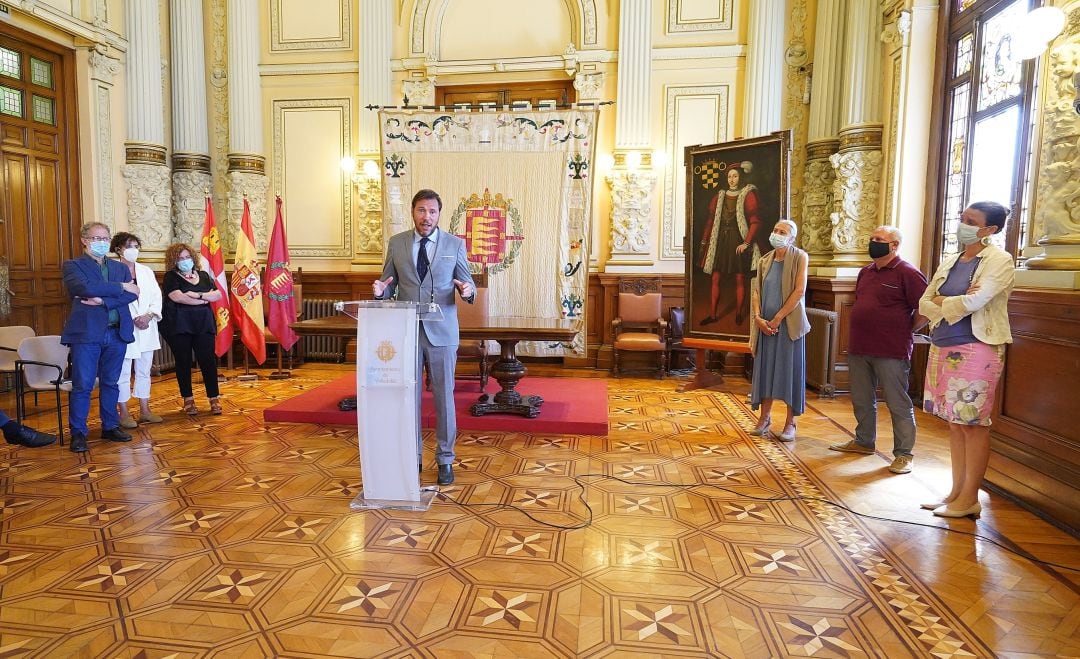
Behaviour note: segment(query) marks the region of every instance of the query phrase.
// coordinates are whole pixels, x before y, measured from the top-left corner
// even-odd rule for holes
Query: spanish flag
[[[220,236],[216,226],[211,197],[206,195],[204,226],[200,246],[200,251],[202,268],[209,274],[221,296],[218,300],[210,304],[215,320],[216,328],[215,351],[219,358],[230,349],[233,339],[233,327],[230,316],[229,287],[225,272],[224,257],[221,249]]]
[[[230,284],[230,296],[233,320],[240,329],[241,339],[257,363],[262,364],[266,357],[262,295],[259,268],[251,225],[249,204],[245,197],[241,225],[241,231],[237,238],[237,244],[234,260],[234,268]]]

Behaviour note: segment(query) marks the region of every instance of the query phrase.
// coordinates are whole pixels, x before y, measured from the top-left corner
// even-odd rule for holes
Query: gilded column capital
[[[160,145],[134,142],[128,142],[125,146],[126,157],[125,160],[127,164],[145,164],[163,166],[167,164],[167,152],[165,147]]]

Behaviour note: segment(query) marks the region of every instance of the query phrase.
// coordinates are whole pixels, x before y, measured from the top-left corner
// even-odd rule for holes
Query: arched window
[[[955,234],[961,212],[969,202],[983,200],[997,201],[1013,210],[1002,245],[1015,255],[1025,243],[1028,223],[1026,194],[1029,187],[1030,158],[1029,139],[1032,132],[1032,106],[1034,78],[1034,60],[1022,60],[1014,54],[1011,28],[1036,4],[1031,0],[949,0],[945,17],[944,84],[940,107],[937,199],[931,257],[932,271],[944,256],[958,251]]]

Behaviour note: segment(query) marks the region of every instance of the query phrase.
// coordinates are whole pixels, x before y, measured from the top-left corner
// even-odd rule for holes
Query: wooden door
[[[3,325],[30,325],[40,334],[59,334],[70,308],[62,284],[62,262],[75,254],[80,223],[76,149],[73,53],[0,24],[0,256],[6,258],[13,296],[10,315],[0,320]]]
[[[516,101],[528,101],[535,107],[542,101],[555,101],[557,105],[565,105],[574,101],[574,91],[571,79],[562,81],[539,81],[524,83],[495,83],[471,85],[437,86],[435,104],[449,106],[459,103],[470,103],[476,105],[483,103],[492,103],[498,106],[507,105]]]

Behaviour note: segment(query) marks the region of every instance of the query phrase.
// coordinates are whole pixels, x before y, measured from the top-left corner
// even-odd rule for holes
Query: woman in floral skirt
[[[949,517],[979,516],[981,508],[977,495],[988,465],[990,446],[990,426],[995,394],[1004,363],[1004,345],[1012,342],[1007,309],[1008,298],[1014,284],[1014,257],[990,242],[990,237],[1003,231],[1009,211],[997,202],[971,203],[962,213],[956,235],[961,251],[944,259],[920,301],[919,312],[929,319],[932,339],[925,381],[924,410],[949,422],[952,487],[948,495],[941,500],[921,505],[938,516]]]

